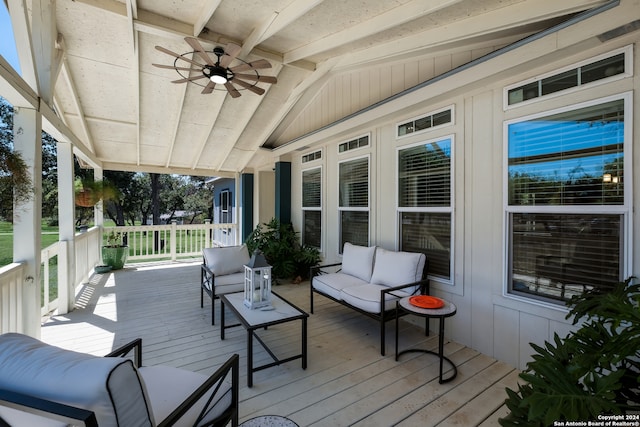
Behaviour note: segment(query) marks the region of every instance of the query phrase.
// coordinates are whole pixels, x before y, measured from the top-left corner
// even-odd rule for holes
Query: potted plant
[[[114,231],[112,231],[105,235],[105,245],[102,246],[102,260],[104,265],[110,266],[112,270],[122,269],[128,257],[128,246],[123,243],[123,233]]]
[[[258,249],[263,253],[267,261],[272,267],[273,278],[277,283],[277,279],[293,279],[294,283],[299,283],[308,277],[310,267],[317,265],[320,260],[320,254],[317,248],[300,244],[298,234],[290,223],[282,223],[274,217],[269,223],[258,224],[247,239],[246,244],[250,254]]]
[[[79,178],[75,180],[75,202],[77,206],[84,207],[92,207],[101,200],[110,200],[116,198],[118,194],[117,188],[110,183],[110,182],[102,180],[96,181],[85,178],[81,179]]]
[[[545,342],[544,347],[531,344],[536,353],[520,376],[526,383],[519,385],[517,391],[506,388],[508,397],[505,403],[511,413],[498,421],[503,426],[532,426],[567,425],[571,422],[585,422],[589,420],[598,420],[601,414],[621,415],[640,411],[640,313],[640,285],[632,283],[632,277],[607,289],[593,289],[571,299],[568,304],[572,308],[566,318],[573,317],[573,324],[581,323],[581,327],[563,339],[554,333],[554,343]]]

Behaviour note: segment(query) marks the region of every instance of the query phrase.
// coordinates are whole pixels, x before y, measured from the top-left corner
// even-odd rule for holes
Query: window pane
[[[339,182],[339,207],[368,207],[368,159],[364,158],[351,161],[340,163]]]
[[[398,168],[399,172],[399,207],[447,207],[451,205],[451,139],[445,140],[404,149],[399,152]]]
[[[576,69],[565,72],[543,79],[542,80],[542,95],[545,95],[556,92],[578,86],[578,78],[577,69]]]
[[[527,121],[511,124],[508,128],[508,141],[509,205],[623,205],[623,184],[624,100],[617,100],[606,103]]]
[[[369,213],[364,211],[341,211],[340,214],[341,227],[340,246],[340,254],[345,242],[349,242],[355,245],[368,246],[369,242],[368,230],[369,228],[368,222],[369,218]]]
[[[508,104],[511,105],[535,98],[539,97],[539,83],[540,82],[536,81],[520,87],[509,90],[508,94],[509,98]]]
[[[400,248],[402,251],[419,252],[426,254],[429,264],[429,275],[450,279],[451,231],[451,213],[443,213],[408,212],[400,212],[400,229],[401,241]]]
[[[434,114],[433,117],[433,126],[437,126],[452,122],[451,114],[451,110],[447,110],[442,112]]]
[[[512,241],[510,252],[512,270],[510,276],[510,288],[512,292],[536,296],[552,300],[563,301],[587,289],[609,286],[621,280],[622,238],[622,226],[623,216],[615,214],[577,214],[511,213],[511,227]]]
[[[303,219],[304,225],[302,239],[304,244],[319,248],[321,247],[321,211],[317,210],[311,211],[312,210],[303,211]]]
[[[321,207],[321,169],[317,168],[317,169],[303,171],[302,176],[302,207]]]
[[[624,73],[624,53],[590,64],[581,68],[581,83],[584,84],[606,78],[619,74]]]

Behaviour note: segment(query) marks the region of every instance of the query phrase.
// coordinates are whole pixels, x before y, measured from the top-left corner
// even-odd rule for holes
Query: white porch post
[[[58,206],[60,250],[58,257],[58,298],[59,304],[58,308],[59,314],[65,314],[73,309],[75,300],[75,285],[76,281],[75,274],[75,217],[74,184],[74,169],[73,146],[67,142],[57,142],[58,184]]]
[[[14,227],[13,256],[15,262],[21,262],[25,264],[25,271],[23,287],[23,305],[22,309],[23,317],[24,333],[37,338],[40,338],[41,300],[41,220],[42,197],[41,193],[42,157],[42,144],[41,140],[42,118],[39,112],[34,109],[26,108],[14,108],[14,149],[22,155],[27,165],[34,188],[33,197],[28,201],[21,204],[14,203]]]
[[[104,201],[101,199],[94,207],[94,225],[97,227],[103,228],[104,218]],[[103,169],[100,167],[94,167],[94,181],[103,181]]]

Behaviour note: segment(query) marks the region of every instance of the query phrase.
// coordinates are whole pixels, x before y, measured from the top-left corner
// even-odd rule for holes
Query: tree
[[[20,203],[29,200],[34,190],[26,164],[20,155],[13,150],[13,122],[14,110],[12,105],[0,96],[0,217],[12,221],[14,200]],[[57,218],[57,169],[56,140],[44,131],[41,135],[42,143],[42,188],[43,200],[42,211],[43,217]]]

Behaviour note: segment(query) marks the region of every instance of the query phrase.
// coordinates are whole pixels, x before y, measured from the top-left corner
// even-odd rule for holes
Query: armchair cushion
[[[358,278],[366,282],[370,282],[374,262],[374,258],[376,251],[376,247],[374,246],[369,247],[354,245],[346,241],[343,248],[342,272]]]
[[[144,381],[147,394],[155,420],[163,420],[195,391],[201,385],[209,378],[205,375],[167,366],[139,367],[139,372]],[[232,387],[230,381],[224,380],[217,391],[214,387],[193,406],[174,426],[178,427],[183,426],[207,425],[207,423],[221,416],[232,404]],[[197,425],[196,422],[199,414],[206,405],[207,401],[214,391],[215,394],[207,414]]]
[[[204,263],[216,276],[226,275],[234,273],[239,273],[244,271],[244,265],[248,263],[250,259],[246,245],[239,246],[207,248],[203,249]]]
[[[152,419],[146,404],[142,383],[131,360],[119,358],[104,358],[66,350],[46,344],[26,335],[8,333],[0,336],[0,388],[12,390],[37,397],[87,409],[93,411],[100,426],[134,425],[139,426],[152,426]]]

